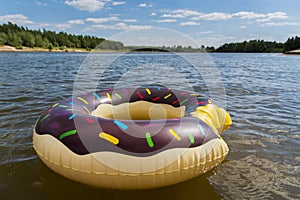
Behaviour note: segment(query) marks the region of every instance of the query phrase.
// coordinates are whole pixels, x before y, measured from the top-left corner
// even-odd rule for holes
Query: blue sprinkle
[[[101,100],[101,99],[98,95],[98,94],[94,92],[93,94],[100,102]]]
[[[200,124],[198,126],[203,136],[205,136],[205,133],[203,129]]]
[[[73,106],[73,102],[70,101],[69,104]]]
[[[156,89],[160,90],[162,88],[159,87]]]
[[[114,120],[114,123],[118,126],[124,130],[128,129],[128,126],[125,124],[117,120]]]
[[[69,119],[69,120],[73,119],[76,115],[77,114],[74,114],[70,116]]]

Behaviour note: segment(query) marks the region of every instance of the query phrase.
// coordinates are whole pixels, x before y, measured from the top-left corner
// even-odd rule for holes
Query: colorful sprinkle
[[[165,99],[169,98],[172,94],[171,93],[167,95],[163,98]]]
[[[85,119],[88,123],[93,124],[94,122],[94,120],[90,118],[85,118]]]
[[[120,99],[122,99],[122,96],[120,94],[116,93],[113,94],[118,97]]]
[[[180,106],[181,106],[188,101],[188,99],[184,99],[181,103],[180,101]]]
[[[70,120],[74,118],[76,115],[77,114],[72,114],[68,119]]]
[[[196,93],[192,93],[192,94],[189,95],[191,96],[198,96],[200,95]]]
[[[160,99],[160,96],[154,98],[151,100],[156,101]]]
[[[71,101],[68,103],[73,106],[75,104]]]
[[[181,138],[173,129],[169,129],[169,131],[176,139],[176,140],[180,141],[181,139]]]
[[[189,92],[182,92],[181,95],[184,95],[188,93]]]
[[[203,102],[197,102],[198,105],[201,105],[206,103],[202,101]]]
[[[146,88],[146,90],[149,96],[150,94],[151,96],[151,90],[148,88]]]
[[[145,99],[144,98],[140,92],[137,92],[137,94],[141,99]]]
[[[156,89],[160,90],[162,88],[159,87]]]
[[[94,92],[93,94],[100,102],[101,100],[101,99],[98,94]]]
[[[83,102],[87,105],[88,105],[88,102],[84,99],[81,97],[77,97],[77,99]]]
[[[192,144],[196,143],[195,142],[195,140],[192,134],[189,133],[188,135],[191,143]]]
[[[90,114],[90,112],[86,106],[83,106],[84,110],[89,114]]]
[[[70,108],[68,106],[64,105],[60,105],[57,107],[68,108]]]
[[[205,136],[205,133],[201,125],[199,124],[198,126],[200,130],[202,135]]]
[[[50,116],[50,114],[45,115],[39,122],[40,122],[40,123]]]
[[[70,109],[66,109],[66,111],[72,111],[73,112],[74,111],[81,112],[81,111],[77,109],[69,108]]]
[[[106,93],[106,95],[110,101],[112,101],[111,96],[109,93]]]
[[[213,102],[210,100],[208,100],[208,103],[211,104]]]
[[[58,103],[54,103],[56,104],[52,105],[52,108],[56,107],[56,106],[60,104]]]
[[[177,100],[173,101],[172,104],[175,104],[179,102],[178,98]]]
[[[148,145],[150,148],[154,147],[154,144],[152,140],[151,135],[149,132],[146,132],[146,138]]]
[[[66,137],[72,135],[76,134],[77,131],[75,130],[72,130],[68,131],[60,135],[59,139],[61,140]]]
[[[125,130],[129,129],[128,128],[128,126],[120,121],[116,120],[113,121],[113,122],[122,129]]]
[[[119,143],[119,139],[111,135],[104,132],[101,132],[99,135],[99,137],[108,141],[116,145]]]

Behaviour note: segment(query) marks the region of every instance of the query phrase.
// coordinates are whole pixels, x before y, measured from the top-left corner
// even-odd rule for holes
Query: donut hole
[[[166,104],[157,104],[145,101],[138,101],[136,102],[119,104],[119,105],[104,104],[100,104],[91,114],[97,117],[111,119],[134,120],[154,120],[163,119],[182,118],[185,113],[185,106],[179,107],[174,107],[170,105]]]

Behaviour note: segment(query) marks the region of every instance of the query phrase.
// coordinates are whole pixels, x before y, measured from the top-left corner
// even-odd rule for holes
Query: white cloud
[[[70,20],[66,23],[73,25],[80,25],[85,23],[85,21],[80,19],[76,19],[78,20]]]
[[[164,14],[160,17],[165,18],[184,18],[187,17],[182,14]]]
[[[156,22],[161,23],[168,23],[177,22],[177,20],[175,19],[165,19],[161,20],[157,20]]]
[[[0,16],[0,21],[5,22],[10,22],[18,24],[34,24],[34,22],[28,19],[28,17],[22,14],[10,14],[12,15],[8,15]]]
[[[242,12],[238,12],[231,15],[233,17],[235,17],[243,19],[253,19],[262,18],[266,16],[263,14],[253,12],[241,11]]]
[[[247,26],[243,25],[238,28],[242,29],[246,29],[246,27]]]
[[[287,19],[288,18],[287,13],[283,12],[273,12],[275,13],[270,13],[266,14],[267,18],[272,19]]]
[[[102,18],[89,18],[85,19],[86,22],[95,23],[103,23],[111,21],[115,21],[119,20],[119,18],[115,16],[110,16],[112,17]]]
[[[41,6],[47,6],[49,4],[45,3],[44,3],[40,1],[35,1],[36,5]]]
[[[144,8],[149,7],[153,7],[153,5],[152,4],[142,3],[137,6],[139,7],[143,7]]]
[[[300,24],[293,22],[268,22],[261,25],[262,26],[297,26]]]
[[[232,15],[231,15],[227,13],[216,12],[212,12],[214,13],[202,14],[200,15],[192,18],[191,20],[205,20],[212,21],[223,20],[227,20],[232,18]]]
[[[85,24],[85,20],[79,19],[75,19],[77,20],[70,20],[65,23],[57,24],[53,25],[54,27],[60,30],[63,30],[71,28],[75,25],[78,25]]]
[[[121,20],[124,22],[137,22],[137,19],[123,19],[125,20]]]
[[[90,27],[94,28],[107,29],[120,30],[136,30],[151,29],[151,26],[141,25],[128,25],[124,23],[116,23],[118,24],[110,25],[101,25],[103,24],[93,25]]]
[[[203,35],[212,34],[214,32],[210,30],[208,31],[197,32],[196,34]]]
[[[66,1],[64,2],[65,4],[73,7],[79,10],[87,11],[92,12],[94,12],[98,10],[101,10],[108,1],[100,0],[72,0],[70,1]]]
[[[174,13],[179,13],[185,16],[186,17],[191,16],[195,16],[203,14],[201,13],[200,12],[186,9],[178,9],[171,12]]]
[[[122,5],[126,3],[127,2],[121,1],[123,2],[112,2],[112,4],[113,6]]]
[[[258,19],[255,21],[260,22],[267,22],[271,20],[267,18],[260,18],[262,19]]]
[[[200,20],[207,21],[214,21],[236,19],[246,19],[250,20],[255,18],[257,22],[266,22],[270,21],[274,19],[287,19],[288,17],[287,13],[283,12],[261,13],[252,12],[246,11],[242,11],[234,13],[215,12],[209,13],[202,13],[198,11],[185,9],[179,9],[175,10],[162,10],[163,14],[163,15],[160,16],[163,18],[184,18],[191,17],[190,20],[196,21]]]
[[[68,23],[64,23],[60,24],[55,24],[54,27],[60,30],[63,30],[71,28],[73,25]]]
[[[191,26],[200,25],[200,24],[195,22],[189,21],[187,22],[183,22],[179,24],[182,26]]]
[[[149,15],[152,16],[156,16],[156,14],[157,13],[153,12]]]

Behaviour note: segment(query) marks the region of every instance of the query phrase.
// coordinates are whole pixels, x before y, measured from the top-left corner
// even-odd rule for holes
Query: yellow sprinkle
[[[119,143],[119,139],[111,135],[104,132],[101,132],[99,135],[99,137],[104,139],[116,145]]]
[[[169,129],[169,131],[179,142],[181,139],[181,138],[173,129]]]
[[[151,96],[151,92],[149,88],[146,88],[146,90],[149,96],[150,94]]]
[[[109,93],[106,93],[106,94],[110,101],[112,101],[111,96]]]
[[[84,110],[89,114],[90,114],[90,112],[86,106],[83,106]]]
[[[189,95],[191,96],[198,96],[200,95],[196,93],[192,93],[192,94]]]
[[[77,97],[77,99],[83,102],[88,105],[88,102],[84,99],[81,97]]]
[[[211,104],[213,102],[210,100],[208,100],[208,103]]]
[[[165,99],[169,98],[172,94],[171,93],[167,95],[163,98]]]
[[[52,107],[52,108],[57,106],[59,103],[55,103]]]

